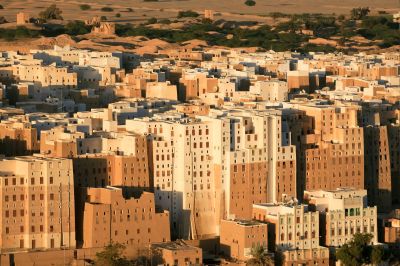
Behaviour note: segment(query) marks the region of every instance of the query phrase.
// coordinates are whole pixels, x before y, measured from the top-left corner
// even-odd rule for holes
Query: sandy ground
[[[86,19],[95,16],[106,16],[109,20],[123,23],[128,22],[132,23],[144,21],[151,17],[162,18],[175,18],[179,10],[193,10],[198,12],[202,12],[206,9],[211,9],[221,13],[221,18],[235,20],[255,20],[268,22],[268,18],[264,16],[271,12],[294,13],[305,13],[348,14],[352,8],[357,7],[369,6],[374,12],[381,11],[386,11],[390,13],[397,12],[400,8],[399,0],[287,0],[256,0],[257,4],[255,7],[248,7],[244,4],[244,0],[160,0],[157,2],[143,2],[143,0],[4,0],[0,3],[5,7],[0,12],[0,16],[5,16],[8,21],[16,21],[15,14],[21,11],[28,12],[31,16],[35,16],[46,7],[54,3],[63,10],[63,15],[65,20]],[[90,10],[84,11],[80,10],[80,4],[87,4],[91,6]],[[115,10],[111,12],[103,12],[99,9],[106,6],[112,7]],[[120,13],[121,17],[117,18],[115,13]],[[133,11],[128,11],[127,7],[133,9]]]

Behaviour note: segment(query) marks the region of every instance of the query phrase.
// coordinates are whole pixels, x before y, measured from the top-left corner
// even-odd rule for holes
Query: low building
[[[135,191],[128,188],[105,187],[107,188],[88,188],[82,189],[81,201],[78,210],[77,240],[82,248],[101,248],[106,246],[110,243],[120,243],[126,245],[125,255],[130,258],[134,258],[144,251],[149,250],[151,244],[170,241],[170,236],[169,213],[165,211],[157,212],[153,193]]]
[[[152,244],[152,265],[166,265],[175,266],[198,265],[203,265],[202,260],[202,249],[200,248],[189,245],[181,240],[173,242]]]
[[[222,220],[220,227],[220,248],[222,253],[226,256],[239,260],[243,261],[247,260],[251,258],[251,249],[257,246],[263,246],[267,249],[268,231],[268,225],[257,221],[245,220]]]
[[[308,266],[321,265],[326,266],[330,265],[329,262],[330,255],[329,254],[329,249],[324,247],[317,247],[319,248],[311,249],[289,250],[283,252],[283,266],[290,266],[297,265]]]
[[[92,33],[108,35],[112,35],[115,34],[115,25],[114,23],[106,22],[100,22],[94,26],[92,30]]]
[[[321,247],[319,241],[319,213],[315,211],[311,211],[308,205],[299,205],[294,202],[292,203],[270,204],[253,204],[253,218],[262,221],[268,222],[268,246],[270,251],[282,254],[283,264],[288,266],[297,265],[329,265],[329,248]]]
[[[30,18],[29,14],[22,12],[18,12],[20,13],[17,13],[16,17],[16,21],[17,25],[22,25],[26,24],[30,22]]]
[[[367,194],[366,190],[346,188],[339,189],[328,191],[321,190],[315,191],[305,191],[305,197],[314,208],[321,213],[322,222],[320,228],[322,237],[321,239],[324,245],[330,247],[338,247],[352,240],[355,233],[368,233],[373,235],[372,243],[378,243],[377,232],[377,207],[368,207],[367,202]]]
[[[386,243],[390,245],[395,246],[400,249],[400,219],[392,218],[387,220],[386,219],[384,226],[384,243]]]
[[[215,16],[214,11],[215,10],[207,10],[207,8],[204,12],[204,16],[206,20],[207,19],[214,20],[214,14]]]
[[[271,223],[268,237],[269,243],[269,248],[272,252],[276,249],[284,250],[297,249],[310,249],[319,247],[319,216],[318,212],[314,212],[309,210],[307,205],[285,204],[253,204],[253,218],[260,221]]]

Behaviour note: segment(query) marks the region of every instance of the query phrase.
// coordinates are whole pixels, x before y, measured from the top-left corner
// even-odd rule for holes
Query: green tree
[[[351,18],[355,20],[359,20],[362,19],[367,16],[370,12],[370,11],[369,7],[360,7],[358,8],[353,8],[351,11]]]
[[[248,260],[246,263],[246,265],[251,266],[270,266],[274,265],[273,259],[271,257],[267,252],[267,251],[263,245],[257,245],[251,249],[250,254],[252,257],[252,259]]]
[[[55,5],[57,4],[53,4],[44,10],[39,13],[39,18],[45,21],[48,20],[54,19],[59,20],[63,20],[62,13],[62,11]]]
[[[132,262],[128,260],[122,255],[123,251],[126,247],[121,244],[117,243],[112,243],[107,246],[106,246],[102,252],[100,252],[96,253],[96,259],[94,265],[97,266],[129,266],[134,265],[133,262]]]
[[[196,12],[191,10],[186,10],[188,11],[179,11],[178,14],[177,18],[193,17],[197,17],[200,15]]]
[[[341,261],[345,266],[359,266],[364,265],[371,264],[377,265],[382,262],[383,258],[383,251],[381,247],[373,246],[371,243],[373,236],[370,234],[364,234],[356,233],[354,237],[350,242],[345,244],[340,248],[338,250],[336,254],[337,259]]]
[[[250,6],[255,6],[256,4],[257,3],[253,0],[246,0],[245,3],[245,5]]]
[[[383,261],[384,253],[384,251],[382,247],[375,247],[372,249],[371,256],[371,260],[372,264],[377,265]]]
[[[66,33],[72,36],[81,35],[86,34],[90,32],[90,27],[85,24],[84,22],[80,21],[71,21],[66,24],[65,29]]]
[[[110,7],[102,7],[101,10],[103,12],[112,12],[114,9]]]
[[[155,17],[151,17],[153,18],[148,19],[147,23],[149,24],[153,24],[157,23],[157,19]]]
[[[80,4],[80,9],[84,11],[87,10],[91,9],[91,6],[87,4],[82,4],[81,6]]]

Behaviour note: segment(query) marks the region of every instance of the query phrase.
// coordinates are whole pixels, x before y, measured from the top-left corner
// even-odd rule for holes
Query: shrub
[[[110,7],[104,7],[100,9],[102,10],[100,11],[105,12],[112,12],[114,9]]]
[[[250,6],[255,6],[256,4],[257,3],[253,0],[246,0],[245,3],[245,5]]]
[[[120,18],[121,16],[121,14],[120,13],[116,13],[115,16],[115,17]]]
[[[351,241],[345,244],[336,251],[336,255],[337,259],[341,261],[345,265],[365,265],[367,264],[378,265],[383,262],[383,253],[380,247],[373,245],[372,240],[373,236],[370,234],[364,234],[356,233]]]
[[[201,21],[201,23],[206,24],[211,24],[213,21],[211,19],[207,18],[203,18]]]
[[[157,23],[157,19],[155,17],[151,17],[153,18],[148,19],[147,23],[149,24],[153,24]]]
[[[161,24],[171,24],[171,21],[168,19],[163,19],[158,22]]]
[[[269,13],[269,16],[273,18],[274,19],[282,18],[286,18],[290,15],[284,13],[278,12],[273,12]]]
[[[107,21],[107,17],[105,16],[101,16],[100,19],[102,21]]]
[[[53,19],[62,20],[63,18],[61,14],[62,14],[62,11],[54,4],[53,4],[46,9],[45,10],[40,12],[39,14],[39,18],[43,20],[48,20]]]
[[[131,8],[127,8],[128,13],[129,12],[133,12],[133,9]]]
[[[85,24],[84,22],[80,21],[71,21],[66,24],[65,29],[66,33],[72,36],[81,35],[86,34],[90,32],[90,27],[86,25]]]
[[[179,11],[178,14],[177,18],[195,17],[198,17],[199,15],[198,13],[190,10],[186,10],[188,11]]]
[[[158,2],[160,0],[142,0],[145,2]]]
[[[353,8],[351,11],[351,18],[355,20],[359,20],[365,18],[370,12],[370,11],[369,7],[361,7],[357,8]]]
[[[0,4],[0,9],[4,9],[3,5]]]
[[[81,6],[80,4],[80,9],[84,11],[87,10],[91,9],[91,6],[87,4],[82,4]]]
[[[31,30],[23,26],[19,26],[15,29],[0,29],[0,38],[3,39],[8,40],[12,40],[20,38],[29,38],[38,37],[39,35],[39,31],[33,30]]]

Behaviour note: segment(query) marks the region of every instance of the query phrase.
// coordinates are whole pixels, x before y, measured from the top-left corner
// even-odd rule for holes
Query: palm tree
[[[246,265],[251,266],[270,266],[274,265],[274,262],[272,258],[267,252],[266,248],[262,245],[257,245],[251,249],[250,254],[252,257],[252,259],[248,260],[246,264]]]

